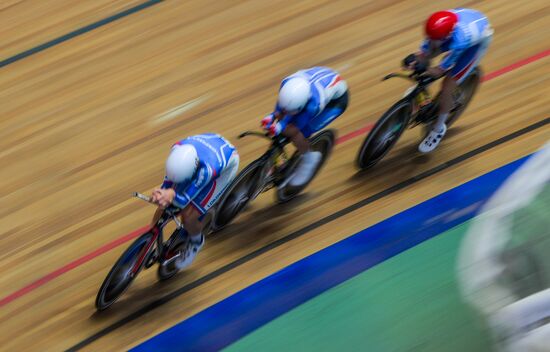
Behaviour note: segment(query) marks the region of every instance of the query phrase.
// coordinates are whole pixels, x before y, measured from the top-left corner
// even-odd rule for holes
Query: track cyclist
[[[311,151],[308,139],[312,134],[324,128],[344,112],[348,104],[348,88],[346,82],[342,80],[338,72],[326,67],[314,67],[299,71],[283,79],[280,86],[278,98],[274,111],[262,119],[261,123],[263,128],[272,136],[282,135],[288,138],[302,155],[302,160],[289,180],[290,186],[300,186],[310,179],[322,157],[321,153],[317,151]]]
[[[458,8],[450,10],[439,11],[432,14],[425,23],[425,33],[426,37],[417,53],[408,55],[402,62],[405,67],[420,73],[426,69],[426,74],[436,78],[444,77],[440,94],[440,106],[438,118],[428,135],[419,146],[419,151],[423,153],[431,152],[438,146],[446,132],[447,128],[445,123],[453,106],[453,93],[456,88],[472,71],[479,63],[485,54],[492,38],[493,31],[486,16],[480,12],[472,9]],[[442,53],[447,53],[438,66],[429,67],[430,60]]]
[[[202,233],[204,216],[222,195],[224,191],[236,176],[239,164],[239,156],[235,147],[220,135],[210,133],[191,136],[174,144],[166,161],[166,176],[161,186],[152,192],[152,201],[159,205],[153,219],[153,225],[161,214],[162,209],[172,204],[182,209],[180,216],[184,226],[180,230],[179,237],[182,241],[188,239],[183,255],[175,261],[176,267],[181,270],[190,265],[205,243],[205,239]]]

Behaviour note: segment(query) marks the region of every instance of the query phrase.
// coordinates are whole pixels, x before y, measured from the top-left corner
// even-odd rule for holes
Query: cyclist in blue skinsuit
[[[472,71],[477,66],[487,50],[492,38],[493,31],[486,16],[480,12],[472,9],[457,8],[450,10],[437,12],[431,15],[425,25],[426,38],[422,44],[418,53],[412,54],[404,60],[404,64],[410,69],[415,69],[420,65],[427,65],[429,60],[442,53],[447,53],[438,66],[427,68],[427,74],[437,78],[444,76],[440,96],[440,109],[438,118],[432,130],[419,146],[419,151],[425,153],[433,151],[439,144],[446,132],[447,128],[445,123],[453,104],[452,94],[456,88]]]
[[[326,127],[346,110],[348,103],[348,91],[346,82],[342,80],[338,72],[326,67],[314,67],[307,69],[301,70],[285,78],[281,83],[278,100],[273,112],[262,119],[262,127],[273,136],[281,134],[290,139],[302,156],[302,161],[289,181],[292,186],[302,185],[310,179],[322,156],[320,152],[310,150],[309,142],[307,138],[316,132]]]
[[[205,241],[202,232],[203,225],[202,220],[207,211],[214,205],[237,174],[239,162],[239,156],[235,147],[218,134],[200,134],[183,139],[172,146],[171,152],[166,161],[166,174],[163,184],[152,192],[152,200],[160,206],[153,219],[154,224],[162,212],[162,208],[172,204],[182,209],[181,215],[184,226],[180,236],[189,236],[188,245],[183,256],[177,259],[175,263],[179,270],[189,266],[203,246]]]

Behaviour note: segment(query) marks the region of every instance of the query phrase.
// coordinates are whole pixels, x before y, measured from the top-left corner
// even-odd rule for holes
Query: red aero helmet
[[[449,36],[454,28],[458,20],[458,16],[454,13],[450,11],[439,11],[432,14],[428,19],[425,26],[425,32],[428,38],[435,40],[440,40],[445,38]]]

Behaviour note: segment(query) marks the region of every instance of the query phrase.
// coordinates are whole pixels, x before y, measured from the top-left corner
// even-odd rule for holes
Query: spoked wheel
[[[403,99],[392,106],[376,123],[362,144],[356,162],[358,167],[362,169],[367,169],[373,166],[382,159],[397,141],[406,128],[411,109],[411,105],[409,100]]]
[[[313,151],[318,151],[322,153],[322,158],[309,180],[300,186],[294,186],[290,185],[290,182],[284,182],[282,186],[278,187],[276,195],[278,202],[282,203],[290,200],[304,190],[307,186],[315,177],[328,158],[333,148],[335,141],[335,134],[333,130],[324,130],[310,139],[310,146]],[[300,159],[298,158],[298,154],[295,153],[289,161],[290,164],[287,170],[288,177],[291,177],[299,163]]]
[[[169,279],[176,275],[179,270],[176,266],[176,260],[182,255],[185,248],[186,243],[185,239],[180,238],[179,234],[177,229],[172,235],[164,248],[161,258],[171,258],[171,260],[165,261],[158,266],[157,273],[159,280],[164,281]]]
[[[145,251],[150,251],[154,244],[150,243],[154,238],[153,233],[147,232],[141,236],[130,245],[117,261],[108,274],[101,287],[96,298],[96,306],[97,310],[104,310],[114,303],[124,292],[130,285],[144,265],[147,256]]]
[[[254,199],[261,190],[260,185],[263,178],[263,171],[265,162],[261,159],[257,159],[251,163],[241,171],[226,190],[218,205],[211,223],[211,229],[213,232],[218,231],[229,223],[243,210],[250,200]]]
[[[450,112],[446,124],[448,128],[455,123],[467,107],[475,93],[479,85],[482,73],[480,68],[475,68],[467,78],[462,82],[457,90],[454,97],[455,103],[453,108]]]

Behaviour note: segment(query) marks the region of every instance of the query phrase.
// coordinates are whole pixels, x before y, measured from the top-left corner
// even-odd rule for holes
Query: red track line
[[[35,281],[19,290],[0,300],[0,307],[1,307],[41,286],[59,276],[71,270],[120,245],[137,237],[149,228],[149,226],[145,226],[121,237],[77,259],[54,271]]]
[[[114,248],[135,238],[149,227],[142,227],[111,242],[85,255],[50,273],[0,300],[0,307],[1,307],[23,296],[48,282],[77,267],[105,253]],[[483,77],[482,81],[485,82],[526,65],[544,58],[550,55],[550,48],[530,57],[526,58],[493,72],[489,73]],[[374,125],[370,124],[362,128],[339,137],[336,142],[338,144],[348,141],[369,131]]]
[[[495,78],[509,72],[531,63],[537,61],[550,55],[550,48],[532,56],[519,61],[503,68],[499,70],[489,73],[483,77],[482,81],[484,82]]]
[[[365,134],[371,130],[373,128],[374,124],[370,124],[366,126],[357,130],[351,132],[338,138],[337,137],[336,144],[346,143],[345,142],[361,135]]]

